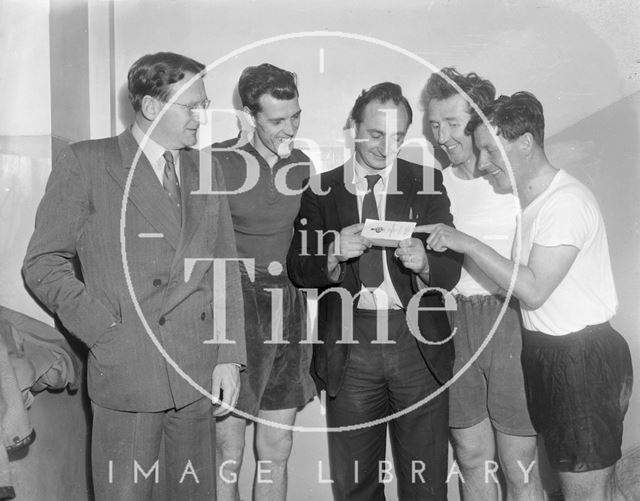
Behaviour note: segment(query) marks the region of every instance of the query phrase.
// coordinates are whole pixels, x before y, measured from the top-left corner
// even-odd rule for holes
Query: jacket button
[[[204,321],[206,317],[206,316],[205,312],[202,312],[200,317],[202,321]]]
[[[158,287],[160,287],[162,283],[161,279],[157,278],[153,280],[153,286],[157,288]]]
[[[158,322],[160,326],[163,326],[165,324],[166,320],[164,316],[162,316],[161,318],[160,316],[159,322]]]

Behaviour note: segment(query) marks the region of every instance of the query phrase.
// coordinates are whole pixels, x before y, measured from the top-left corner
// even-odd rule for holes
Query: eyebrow
[[[176,104],[183,105],[181,106],[195,107],[203,103],[203,102],[208,100],[208,96],[203,98],[197,99],[193,99],[184,103],[181,103],[180,100],[176,101]]]
[[[462,120],[458,117],[452,117],[448,116],[450,117],[444,117],[440,120],[436,119],[428,119],[428,123],[433,124],[437,124],[443,122],[461,122]]]
[[[372,133],[377,133],[384,136],[388,135],[386,132],[378,129],[372,129],[374,128],[370,129],[367,129],[367,132],[371,134]],[[406,134],[406,132],[397,131],[392,135],[398,135],[405,136]]]
[[[303,109],[299,109],[298,111],[294,113],[289,116],[281,116],[269,118],[266,120],[273,121],[284,120],[288,118],[291,118],[296,117],[296,116],[301,114],[302,110]]]

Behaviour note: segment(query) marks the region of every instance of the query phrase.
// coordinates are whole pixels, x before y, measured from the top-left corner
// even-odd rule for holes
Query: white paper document
[[[365,219],[364,226],[361,235],[371,241],[373,245],[385,247],[397,247],[399,241],[410,238],[416,223],[414,222],[388,221],[384,221],[372,219]]]

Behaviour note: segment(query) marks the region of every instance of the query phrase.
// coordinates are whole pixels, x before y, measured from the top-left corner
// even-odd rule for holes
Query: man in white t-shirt
[[[498,189],[514,188],[523,208],[521,217],[522,241],[516,240],[510,261],[480,241],[452,228],[434,224],[420,229],[430,232],[427,243],[435,251],[450,249],[464,253],[501,287],[509,287],[513,272],[518,271],[512,292],[521,302],[524,329],[522,359],[529,408],[534,426],[544,439],[551,466],[558,472],[565,500],[602,501],[626,499],[615,476],[615,465],[621,455],[622,425],[632,388],[632,366],[627,342],[609,324],[617,306],[604,223],[597,203],[592,193],[574,177],[550,164],[543,149],[544,123],[542,105],[531,93],[519,92],[510,97],[502,96],[484,111],[491,128],[475,116],[468,125],[479,151],[479,167],[489,174]]]
[[[499,458],[506,482],[507,498],[515,501],[543,498],[543,493],[538,470],[536,433],[527,410],[521,361],[521,327],[517,301],[513,300],[505,304],[504,291],[479,268],[472,259],[465,258],[461,276],[455,288],[457,311],[453,312],[455,355],[454,372],[458,377],[450,389],[450,413],[449,422],[455,455],[464,482],[459,483],[464,500],[498,499],[499,487],[493,477],[486,474],[487,467]],[[425,121],[433,136],[432,140],[447,154],[450,164],[443,172],[443,179],[451,204],[451,210],[456,228],[481,240],[503,256],[509,256],[516,227],[517,201],[509,189],[497,194],[485,173],[477,168],[477,153],[471,134],[464,131],[473,111],[467,99],[482,107],[495,99],[495,88],[491,82],[473,73],[464,75],[452,68],[444,68],[429,78],[422,93]],[[467,96],[461,95],[447,79],[458,85]]]

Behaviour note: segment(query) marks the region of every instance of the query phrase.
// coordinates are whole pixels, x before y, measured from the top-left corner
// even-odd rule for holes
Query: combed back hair
[[[184,79],[186,73],[198,74],[205,68],[203,64],[185,56],[169,52],[161,52],[153,54],[146,54],[133,63],[128,73],[128,85],[129,99],[135,112],[140,111],[143,97],[147,95],[165,102],[170,98],[171,85]]]
[[[412,123],[412,109],[407,99],[403,96],[401,86],[391,82],[384,82],[375,85],[368,89],[363,91],[357,99],[350,113],[350,117],[356,124],[360,124],[363,119],[364,110],[369,103],[373,101],[377,101],[381,103],[385,103],[391,101],[398,107],[401,103],[407,112],[408,120],[407,126]]]
[[[496,91],[494,86],[489,80],[484,79],[474,72],[469,73],[465,75],[460,73],[453,67],[443,67],[439,73],[434,73],[430,76],[421,93],[421,105],[423,110],[427,110],[428,105],[431,100],[444,100],[459,94],[458,90],[449,83],[442,75],[444,75],[457,84],[469,97],[477,106],[481,108],[492,102],[495,98]],[[469,106],[469,110],[473,109]]]
[[[511,141],[518,138],[527,132],[531,134],[534,140],[540,147],[544,147],[544,117],[542,104],[531,92],[519,91],[510,96],[501,96],[482,110],[487,119],[497,130],[497,134]],[[467,133],[471,133],[483,122],[477,113],[473,113],[466,129]]]
[[[297,80],[295,73],[280,68],[268,63],[264,63],[260,65],[248,67],[244,69],[240,77],[238,85],[238,90],[242,105],[248,108],[252,115],[256,115],[261,109],[259,100],[262,95],[267,94],[276,99],[283,100],[290,100],[298,97]]]

